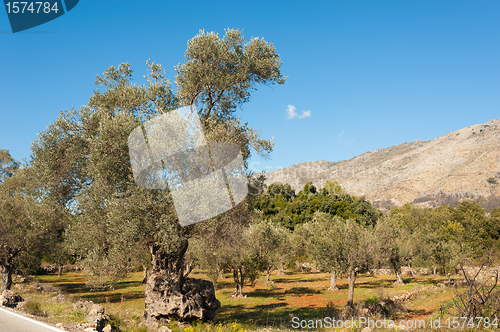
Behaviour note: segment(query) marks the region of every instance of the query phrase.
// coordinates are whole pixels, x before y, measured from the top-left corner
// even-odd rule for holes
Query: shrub
[[[365,299],[365,303],[366,305],[375,304],[379,302],[379,298],[376,296],[372,296],[366,300]]]
[[[22,307],[22,310],[29,314],[37,316],[41,316],[45,314],[44,313],[41,309],[40,303],[37,301],[31,299],[27,299],[29,300],[26,300]]]

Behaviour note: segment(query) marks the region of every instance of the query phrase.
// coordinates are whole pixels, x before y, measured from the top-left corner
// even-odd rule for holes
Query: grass
[[[195,323],[192,327],[195,331],[234,332],[258,328],[291,329],[291,321],[294,316],[304,320],[331,316],[333,312],[339,312],[345,306],[347,299],[347,283],[345,278],[338,279],[339,291],[328,291],[330,276],[326,273],[315,273],[296,272],[281,276],[272,274],[272,285],[265,284],[265,276],[259,277],[253,285],[245,285],[243,291],[247,298],[241,299],[230,298],[234,286],[232,278],[218,279],[216,295],[222,305],[218,311],[214,323]],[[71,303],[80,299],[93,301],[104,305],[111,316],[113,325],[123,331],[148,331],[140,325],[144,311],[144,286],[142,282],[142,271],[130,275],[116,284],[113,290],[92,291],[86,284],[85,275],[78,273],[67,273],[60,277],[53,275],[36,276],[36,281],[42,285],[52,285],[66,296],[64,301],[53,300],[57,293],[33,292],[26,286],[14,290],[25,298],[30,298],[38,304],[38,312],[46,312],[48,321],[53,323],[76,324],[85,322],[86,313],[75,311]],[[406,278],[404,286],[393,286],[394,276],[376,276],[367,274],[358,276],[354,294],[355,302],[366,305],[374,303],[379,299],[396,296],[422,288],[444,282],[447,277],[421,276],[416,279]],[[407,302],[408,313],[400,314],[398,318],[414,320],[430,319],[436,312],[442,303],[451,299],[454,295],[453,288],[445,287],[422,292],[415,298]],[[190,277],[208,280],[208,275],[202,271],[194,271]],[[172,330],[180,330],[177,325],[170,323]]]

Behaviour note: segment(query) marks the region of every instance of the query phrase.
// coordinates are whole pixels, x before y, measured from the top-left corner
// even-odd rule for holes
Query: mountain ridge
[[[393,206],[400,206],[406,203],[417,203],[423,205],[436,205],[438,201],[445,202],[450,200],[458,202],[463,199],[472,199],[479,200],[500,195],[500,119],[463,128],[427,141],[417,140],[367,152],[346,160],[335,162],[326,161],[304,162],[263,174],[266,178],[265,184],[269,185],[276,182],[289,183],[296,191],[301,190],[307,182],[311,182],[317,187],[322,187],[327,180],[336,181],[342,185],[350,195],[364,196],[376,206],[386,208]]]

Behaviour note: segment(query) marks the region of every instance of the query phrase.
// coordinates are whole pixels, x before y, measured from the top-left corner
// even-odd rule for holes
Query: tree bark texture
[[[232,295],[232,297],[237,298],[243,298],[245,297],[242,292],[244,281],[246,274],[243,267],[241,266],[233,266],[233,276],[235,284],[235,289]]]
[[[145,319],[153,319],[162,322],[168,322],[170,318],[186,321],[201,320],[205,321],[214,319],[216,310],[220,307],[220,303],[215,297],[215,290],[212,282],[184,277],[184,255],[188,246],[187,240],[184,240],[177,252],[170,255],[165,255],[157,246],[151,245],[149,249],[152,257],[152,268],[147,280],[145,288]]]
[[[404,285],[404,281],[403,281],[401,268],[397,268],[399,269],[395,269],[396,278],[396,282],[395,280],[394,285]]]
[[[353,301],[355,282],[356,278],[356,274],[357,274],[354,268],[349,268],[347,272],[348,282],[348,297],[347,306],[351,307],[352,309],[354,306]]]
[[[225,278],[223,274],[223,270],[218,266],[217,267],[218,279],[225,279]]]
[[[0,295],[3,291],[8,290],[10,290],[12,285],[12,276],[13,270],[14,270],[12,266],[8,264],[0,264],[0,271],[2,279],[0,290]]]
[[[339,288],[337,286],[337,275],[335,271],[331,271],[333,272],[330,272],[330,285],[329,290],[339,290]]]
[[[147,271],[148,273],[147,265],[145,264],[143,264],[143,277],[142,284],[146,284],[147,280]]]
[[[64,266],[63,264],[59,264],[58,267],[58,277],[61,277],[62,275],[62,273]]]

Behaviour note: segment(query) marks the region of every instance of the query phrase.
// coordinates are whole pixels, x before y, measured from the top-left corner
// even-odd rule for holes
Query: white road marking
[[[47,329],[52,331],[61,332],[67,332],[67,331],[57,328],[41,322],[35,320],[16,313],[10,310],[5,309],[1,307],[0,306],[0,311],[11,314],[12,315],[30,322],[34,323]]]

